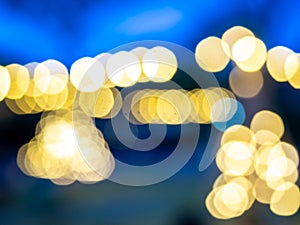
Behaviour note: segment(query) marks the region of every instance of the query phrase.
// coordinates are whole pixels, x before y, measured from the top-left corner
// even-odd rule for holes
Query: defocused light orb
[[[150,94],[146,93],[141,96],[138,106],[138,110],[140,114],[147,123],[153,123],[155,118],[153,117],[159,117],[159,115],[157,113],[157,104],[159,97],[160,96],[156,97]]]
[[[147,82],[151,80],[146,76],[144,71],[143,68],[143,58],[145,54],[148,50],[147,48],[143,47],[139,47],[132,49],[130,52],[136,56],[139,60],[142,68],[142,72],[140,77],[138,81],[142,83]]]
[[[71,82],[68,82],[67,85],[67,98],[64,104],[61,108],[61,109],[70,110],[74,107],[75,107],[77,106],[74,106],[75,102],[76,95],[77,91],[76,89]]]
[[[165,82],[171,80],[175,74],[177,70],[178,63],[175,55],[172,51],[166,48],[161,46],[158,46],[148,50],[144,55],[142,61],[142,68],[144,73],[147,77],[150,80],[154,82]]]
[[[298,173],[297,166],[292,160],[285,157],[286,156],[282,156],[274,159],[268,166],[268,168],[266,174],[266,182],[268,186],[274,189],[275,189],[285,182],[290,182],[294,183],[297,181],[298,177]]]
[[[66,86],[69,79],[68,71],[67,69],[63,64],[56,60],[50,59],[38,64],[35,69],[34,72],[34,76],[33,78],[36,86],[42,93],[49,94],[54,95],[52,94],[57,94],[64,90]]]
[[[157,113],[160,119],[164,122],[168,124],[180,124],[185,122],[191,110],[191,104],[188,98],[182,91],[178,90],[169,90],[162,93],[157,101]]]
[[[111,81],[108,77],[108,75],[106,71],[106,66],[108,59],[113,55],[109,53],[102,53],[95,56],[95,59],[99,60],[104,67],[105,69],[105,81],[103,85],[104,87],[108,88],[115,87],[115,84],[111,82]]]
[[[279,142],[280,141],[280,137],[275,133],[269,130],[263,129],[261,129],[256,132],[253,138],[253,141],[259,145],[273,145]]]
[[[235,183],[243,187],[243,189],[247,191],[248,199],[248,207],[247,205],[246,210],[250,209],[254,202],[255,202],[255,198],[253,194],[253,184],[249,179],[248,177],[241,176],[239,177],[234,177],[228,180],[227,183]]]
[[[203,124],[207,124],[211,122],[210,114],[211,115],[210,109],[210,105],[208,101],[207,96],[204,89],[195,89],[195,91],[190,94],[189,98],[191,102],[192,108],[191,106],[191,110],[195,109],[194,116],[194,122]]]
[[[121,109],[123,104],[123,100],[120,91],[116,88],[111,88],[110,91],[112,92],[114,100],[113,101],[114,103],[111,110],[105,115],[100,118],[106,119],[110,119],[114,117],[119,113]]]
[[[22,97],[26,92],[28,88],[30,79],[28,70],[25,67],[18,64],[11,64],[5,67],[9,71],[11,82],[11,86],[9,92],[8,92],[6,97],[12,99],[17,99]]]
[[[214,205],[217,211],[226,218],[233,218],[239,216],[244,213],[248,205],[248,196],[246,190],[241,186],[235,183],[229,183],[224,185],[223,185],[215,189],[215,192]]]
[[[250,175],[254,170],[253,162],[254,158],[254,147],[248,143],[245,142],[233,141],[225,144],[221,146],[218,152],[216,157],[216,161],[218,168],[222,171],[224,175],[231,176],[243,176]]]
[[[288,81],[291,85],[293,87],[297,89],[300,89],[300,54],[292,54],[288,56],[285,63],[285,72],[287,76],[288,80]]]
[[[226,31],[222,36],[222,40],[227,44],[224,46],[224,50],[228,57],[232,58],[232,48],[236,42],[244,37],[249,36],[254,37],[254,35],[252,31],[244,27],[240,26],[234,26]],[[229,46],[229,51],[227,50],[228,48]]]
[[[288,55],[285,60],[284,65],[284,71],[286,76],[288,80],[292,78],[297,72],[299,68],[300,64],[299,63],[299,57],[300,55],[295,53],[291,53],[293,54]]]
[[[222,70],[226,67],[229,62],[229,58],[223,49],[224,46],[226,46],[226,43],[221,43],[223,42],[220,38],[214,37],[208,37],[199,42],[196,48],[195,55],[196,62],[197,62],[200,67],[206,71],[211,72],[218,72]]]
[[[117,53],[112,55],[108,60],[106,65],[106,69],[107,75],[111,82],[115,84],[116,86],[125,87],[131,86],[135,84],[137,82],[141,75],[141,66],[139,60],[136,56],[129,52],[123,51],[121,51]]]
[[[254,184],[254,186],[253,193],[257,201],[263,204],[270,204],[272,196],[274,192],[274,190],[268,186],[264,180],[257,178]]]
[[[34,97],[34,99],[37,104],[43,111],[56,110],[60,109],[66,104],[68,97],[68,90],[69,92],[68,86],[65,86],[61,91],[55,94],[51,94],[45,93],[40,96]]]
[[[223,215],[216,209],[214,201],[215,200],[216,190],[212,190],[208,195],[206,198],[205,203],[207,209],[212,216],[218,219],[229,219],[229,218]]]
[[[160,95],[164,93],[166,91],[160,90],[153,90],[149,89],[151,90],[146,90],[139,95],[135,95],[133,101],[134,102],[140,101],[138,103],[138,108],[137,112],[141,114],[140,115],[136,115],[136,113],[133,114],[137,116],[139,121],[146,121],[146,123],[163,123],[163,122],[158,112],[158,101],[160,97]]]
[[[282,142],[281,140],[281,142],[277,144],[277,146],[284,154],[287,158],[292,160],[295,164],[297,167],[299,164],[299,155],[297,149],[292,145],[286,142]]]
[[[4,67],[0,66],[0,101],[2,101],[6,96],[10,89],[11,83],[10,74],[9,76],[9,71]]]
[[[269,73],[276,81],[280,82],[284,82],[288,80],[290,75],[290,71],[286,70],[286,61],[290,55],[294,54],[294,52],[288,48],[286,47],[281,46],[277,46],[269,50],[268,52],[266,65]],[[291,63],[293,63],[293,61],[287,62],[288,63],[287,65],[291,66]]]
[[[259,93],[263,86],[264,82],[263,76],[261,72],[262,71],[251,72],[247,72],[243,71],[237,67],[235,67],[230,73],[229,78],[229,82],[231,90],[238,96],[244,98],[250,98],[254,97]]]
[[[240,39],[233,45],[232,50],[232,58],[240,69],[247,72],[254,72],[260,70],[264,64],[266,60],[267,56],[267,50],[265,44],[259,39],[251,36],[247,36]]]
[[[114,103],[114,97],[112,91],[108,88],[100,88],[99,90],[95,92],[83,93],[79,93],[79,104],[80,106],[86,114],[92,117],[99,118],[100,118],[106,115],[112,110]]]
[[[274,192],[271,198],[270,205],[270,207],[271,211],[277,215],[284,216],[289,216],[293,215],[299,210],[300,202],[300,196],[299,187],[296,185],[292,183],[287,182],[278,187]]]
[[[72,64],[70,72],[70,80],[75,87],[80,91],[85,92],[93,92],[97,90],[101,87],[102,87],[105,81],[105,71],[103,66],[100,62],[100,61],[94,58],[86,57],[79,59]]]
[[[250,144],[252,143],[253,133],[248,127],[241,125],[235,125],[230,127],[223,133],[221,141],[221,145],[223,145],[229,142],[234,141],[238,141],[245,142]]]
[[[284,132],[284,124],[280,116],[273,112],[267,110],[264,110],[260,111],[253,116],[250,126],[254,133],[258,132],[260,130],[267,130],[275,134],[279,139],[283,136]]]

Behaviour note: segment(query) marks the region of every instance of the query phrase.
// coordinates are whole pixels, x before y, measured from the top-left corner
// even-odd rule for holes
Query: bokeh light
[[[200,42],[198,44],[196,48],[195,55],[196,60],[199,66],[206,71],[211,72],[218,72],[222,70],[226,67],[229,62],[230,59],[226,53],[227,52],[229,52],[229,46],[228,48],[226,41],[225,43],[222,39],[215,37],[209,37],[205,39],[204,39]],[[225,50],[222,49],[225,48]]]

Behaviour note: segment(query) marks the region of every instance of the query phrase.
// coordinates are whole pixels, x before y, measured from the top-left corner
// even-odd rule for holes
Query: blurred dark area
[[[58,1],[45,0],[41,1],[29,0],[0,0],[0,65],[7,65],[11,63],[25,64],[31,62],[41,62],[47,59],[57,59],[69,68],[76,59],[86,56],[94,56],[130,42],[146,40],[160,40],[172,42],[194,51],[198,42],[208,36],[220,36],[229,28],[236,25],[244,26],[252,30],[255,35],[263,40],[268,49],[280,45],[288,47],[296,52],[300,52],[300,1],[234,0],[222,1],[218,0],[152,1],[64,0]],[[300,213],[290,217],[281,217],[273,215],[267,206],[257,203],[241,217],[227,221],[215,220],[205,208],[205,199],[219,173],[214,162],[206,171],[199,172],[198,168],[209,131],[209,125],[201,125],[200,140],[195,153],[189,161],[176,175],[161,183],[144,187],[133,187],[117,184],[111,181],[106,181],[91,185],[76,183],[69,186],[56,186],[49,181],[26,176],[16,167],[17,150],[34,136],[36,125],[40,118],[40,114],[18,116],[9,111],[3,102],[0,103],[0,225],[49,225],[58,224],[79,225],[83,224],[96,225],[238,225],[264,225],[268,224],[281,225],[300,225]],[[258,110],[268,109],[277,113],[283,118],[286,128],[284,140],[293,143],[296,147],[300,146],[299,130],[300,124],[300,90],[293,89],[288,83],[276,83],[263,67],[265,81],[263,89],[254,99],[239,99],[246,109],[246,122],[248,126],[252,117]],[[134,164],[148,164],[162,160],[169,155],[180,131],[179,126],[169,126],[167,138],[163,144],[153,152],[137,153],[112,143],[108,120],[98,120],[97,125],[106,139],[116,157]],[[221,86],[228,88],[228,76],[233,64],[229,64],[224,71],[215,74]],[[146,126],[132,129],[141,129],[144,136],[148,135]],[[186,84],[184,79],[175,77],[177,83]]]

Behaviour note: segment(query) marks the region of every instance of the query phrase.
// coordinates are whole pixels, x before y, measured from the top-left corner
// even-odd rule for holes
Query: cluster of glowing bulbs
[[[132,124],[177,124],[196,123],[205,124],[221,122],[225,122],[231,119],[237,110],[237,102],[233,93],[225,88],[217,88],[199,89],[200,88],[189,91],[178,89],[160,90],[150,89],[138,90],[127,95],[124,101],[123,113]]]
[[[223,134],[220,145],[221,145],[216,157],[216,163],[219,169],[223,173],[214,181],[213,189],[207,197],[206,202],[207,208],[212,215],[219,219],[230,219],[242,215],[245,211],[250,209],[255,200],[264,204],[269,204],[272,212],[281,216],[289,216],[294,214],[298,211],[300,203],[300,196],[299,187],[295,184],[298,179],[298,172],[299,158],[297,150],[291,144],[281,141],[284,131],[284,126],[283,122],[279,116],[271,111],[264,110],[255,114],[250,125],[250,129],[242,125],[234,125],[227,129]]]
[[[196,63],[204,70],[210,72],[218,72],[223,70],[232,59],[235,65],[229,76],[229,84],[232,92],[224,88],[195,89],[190,91],[182,90],[164,90],[148,89],[132,92],[123,99],[117,87],[125,88],[140,82],[166,82],[172,79],[177,70],[178,63],[175,54],[165,47],[158,46],[150,49],[141,47],[128,51],[120,51],[114,54],[103,53],[94,57],[85,57],[73,62],[69,72],[63,64],[55,60],[47,60],[41,63],[30,63],[25,65],[13,64],[4,67],[0,65],[0,101],[4,100],[9,109],[17,114],[44,113],[36,129],[36,135],[31,141],[20,148],[17,159],[19,168],[27,175],[50,180],[59,185],[67,185],[77,180],[83,183],[94,183],[109,177],[114,168],[114,159],[102,134],[90,120],[91,117],[100,118],[112,118],[122,109],[126,118],[133,124],[173,124],[196,123],[203,124],[221,122],[225,122],[231,119],[237,109],[236,95],[243,98],[251,98],[257,95],[263,87],[264,79],[260,70],[265,64],[270,75],[278,82],[288,81],[294,88],[300,88],[300,56],[288,48],[280,46],[267,50],[265,44],[248,29],[240,26],[235,26],[226,31],[221,38],[209,37],[199,42],[195,52]],[[224,132],[216,160],[218,167],[222,173],[215,182],[213,189],[206,199],[206,206],[213,216],[220,219],[227,219],[239,216],[249,209],[255,200],[265,204],[270,204],[270,209],[276,214],[284,216],[292,215],[298,210],[300,202],[299,188],[295,183],[298,178],[298,170],[299,158],[296,149],[290,144],[281,141],[284,131],[283,122],[279,116],[269,111],[260,111],[253,117],[250,129],[241,125],[231,126]],[[77,117],[76,123],[73,116]]]

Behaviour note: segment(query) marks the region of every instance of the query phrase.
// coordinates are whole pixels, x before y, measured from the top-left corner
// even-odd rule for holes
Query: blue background
[[[241,25],[250,29],[265,42],[268,49],[278,45],[284,45],[299,53],[300,49],[300,1],[295,0],[287,1],[246,0],[174,1],[125,1],[65,0],[57,1],[45,0],[41,1],[27,0],[0,0],[0,65],[14,63],[25,64],[31,62],[39,62],[51,58],[59,60],[69,68],[74,61],[83,56],[94,56],[130,42],[145,40],[162,40],[176,43],[193,51],[199,41],[208,36],[220,36],[229,28],[235,25]],[[201,142],[198,150],[185,167],[172,178],[159,184],[147,187],[127,187],[107,181],[94,185],[83,185],[78,183],[65,187],[58,187],[48,181],[27,177],[18,170],[15,161],[18,148],[33,137],[35,125],[39,119],[39,115],[15,116],[8,111],[4,104],[0,104],[0,225],[13,225],[17,224],[30,225],[50,224],[133,225],[137,224],[174,225],[219,224],[223,225],[240,224],[248,225],[273,224],[300,225],[300,215],[284,218],[273,215],[266,205],[256,204],[240,218],[227,221],[218,221],[212,218],[205,209],[204,202],[214,180],[219,173],[213,163],[206,171],[199,173],[198,168],[202,153]],[[299,146],[300,104],[300,90],[295,90],[285,83],[277,84],[265,72],[265,88],[256,99],[241,100],[246,110],[246,125],[255,112],[261,109],[270,109],[280,114],[284,119],[287,129],[284,139]],[[228,87],[227,81],[230,64],[225,71],[216,75],[223,86]],[[167,146],[161,146],[158,157],[169,155]],[[119,154],[120,156],[132,161],[132,154]],[[101,128],[106,126],[107,121],[99,121],[97,125]],[[170,133],[176,133],[178,128],[170,127]],[[205,135],[207,127],[203,127]]]

